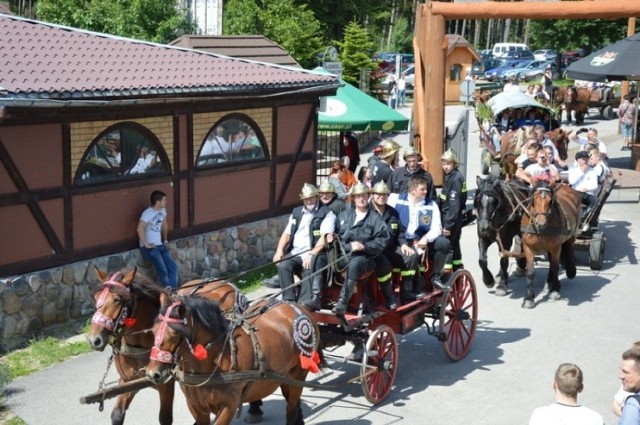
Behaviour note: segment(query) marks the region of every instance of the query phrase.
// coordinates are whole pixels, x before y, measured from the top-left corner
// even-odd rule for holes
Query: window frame
[[[197,172],[228,167],[237,167],[246,164],[253,164],[266,162],[270,162],[271,158],[266,139],[261,128],[252,118],[247,115],[242,113],[235,112],[223,116],[214,123],[209,129],[201,141],[193,162],[195,171]],[[253,130],[262,150],[263,157],[250,158],[242,157],[242,158],[227,160],[221,162],[208,164],[198,164],[204,145],[211,134],[223,123],[232,120],[237,120],[248,126],[250,130]]]
[[[123,182],[130,182],[170,176],[172,172],[171,164],[163,146],[155,134],[146,127],[136,122],[127,121],[117,123],[109,126],[99,133],[91,142],[87,147],[75,171],[72,183],[73,187],[78,188],[82,188],[117,184]],[[123,136],[123,130],[131,131],[138,134],[143,137],[145,145],[149,145],[153,148],[162,167],[150,173],[124,174],[114,174],[116,178],[89,180],[85,183],[82,179],[82,174],[86,172],[84,166],[90,151],[97,148],[98,143],[102,141],[108,134],[118,131],[120,135],[120,153],[125,156],[130,164],[129,171],[135,166],[136,160],[129,145],[126,149],[127,153],[124,154],[125,148],[123,147],[125,143],[129,144]]]

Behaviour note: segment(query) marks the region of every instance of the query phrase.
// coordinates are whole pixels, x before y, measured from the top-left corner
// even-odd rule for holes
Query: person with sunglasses
[[[543,148],[538,145],[535,157],[536,158],[536,162],[524,168],[519,168],[516,173],[516,177],[528,183],[533,186],[538,181],[547,181],[550,185],[554,185],[561,180],[560,174],[555,166],[549,163],[547,154]]]
[[[580,150],[587,150],[588,145],[592,145],[598,148],[605,161],[608,159],[607,151],[607,147],[603,142],[599,140],[598,135],[598,130],[592,127],[590,128],[582,128],[578,130],[574,133],[569,136],[569,141],[577,142],[580,146]],[[585,134],[584,136],[581,134]]]

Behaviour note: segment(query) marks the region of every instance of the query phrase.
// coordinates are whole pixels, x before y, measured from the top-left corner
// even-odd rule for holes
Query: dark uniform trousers
[[[285,301],[294,301],[302,303],[311,299],[311,285],[313,277],[319,273],[323,273],[322,269],[328,264],[326,253],[321,253],[312,257],[311,267],[308,269],[303,269],[301,256],[296,256],[279,262],[277,266],[282,292],[282,299]],[[299,289],[294,285],[294,273],[301,278]]]

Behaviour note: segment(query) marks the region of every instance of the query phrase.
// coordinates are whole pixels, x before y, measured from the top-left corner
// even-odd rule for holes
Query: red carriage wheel
[[[474,280],[469,272],[465,270],[459,270],[452,275],[449,281],[451,286],[443,296],[440,314],[440,331],[442,335],[442,345],[445,352],[452,361],[458,361],[466,356],[474,339],[477,323],[477,294]]]
[[[364,352],[361,369],[361,379],[363,392],[366,399],[371,403],[375,405],[381,402],[387,397],[391,390],[397,372],[398,358],[398,346],[394,331],[388,325],[381,325],[372,332],[367,341]]]

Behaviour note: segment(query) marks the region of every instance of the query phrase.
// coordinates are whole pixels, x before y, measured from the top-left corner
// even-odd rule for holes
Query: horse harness
[[[568,215],[564,208],[560,202],[555,202],[554,191],[548,187],[539,187],[534,190],[546,193],[553,197],[554,197],[552,206],[548,212],[532,212],[527,208],[525,208],[525,212],[532,222],[538,215],[551,216],[553,206],[556,206],[561,214],[565,227],[550,227],[548,226],[541,228],[534,222],[527,225],[521,224],[521,232],[526,233],[541,235],[555,236],[572,234]],[[528,199],[532,200],[532,197]]]
[[[268,304],[258,305],[254,308],[234,317],[227,332],[221,334],[205,345],[207,350],[220,341],[224,337],[222,349],[216,362],[216,366],[211,373],[195,373],[187,372],[179,368],[176,361],[176,355],[167,354],[170,358],[166,357],[162,360],[156,356],[156,360],[167,363],[172,362],[176,365],[171,372],[175,380],[184,385],[195,387],[208,385],[213,387],[238,382],[260,380],[268,380],[286,384],[322,389],[327,389],[327,385],[309,383],[292,379],[266,368],[266,357],[256,335],[256,328],[248,320],[262,314],[280,303],[271,299]],[[237,342],[232,336],[234,330],[239,328],[251,337],[254,355],[253,370],[237,371]],[[219,372],[218,367],[227,346],[229,346],[231,359],[231,366],[227,372]],[[184,324],[184,319],[175,319],[168,317],[170,312],[169,308],[163,317],[161,314],[161,318],[169,326],[170,322]],[[296,306],[291,305],[299,314],[303,314]],[[192,343],[187,339],[188,346],[193,351]]]

